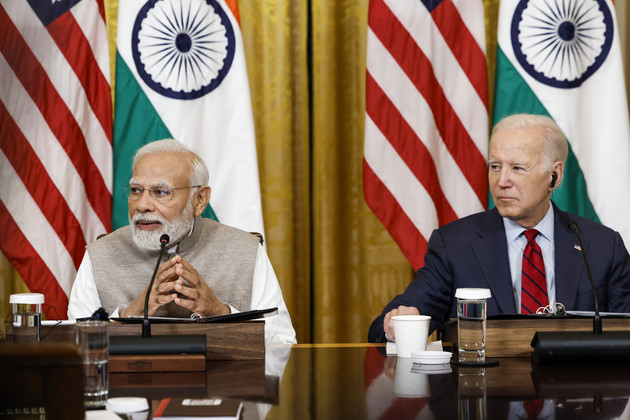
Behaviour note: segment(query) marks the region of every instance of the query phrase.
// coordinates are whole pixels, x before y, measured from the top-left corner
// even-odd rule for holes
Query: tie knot
[[[524,231],[524,234],[527,239],[527,242],[530,243],[539,233],[540,232],[535,229],[529,229]]]

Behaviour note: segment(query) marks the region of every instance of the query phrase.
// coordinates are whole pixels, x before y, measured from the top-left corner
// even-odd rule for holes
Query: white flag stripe
[[[462,19],[470,32],[476,41],[479,47],[486,54],[486,45],[485,26],[477,24],[480,22],[484,22],[485,18],[483,4],[483,0],[453,0],[453,3]]]
[[[483,205],[440,137],[438,133],[430,106],[416,88],[372,31],[368,28],[368,42],[371,54],[367,54],[367,68],[369,72],[423,143],[429,152],[435,165],[441,188],[446,198],[455,212],[459,217],[483,210]]]
[[[420,1],[408,2],[393,0],[385,0],[388,6],[409,33],[426,56],[431,58],[434,74],[451,106],[457,115],[469,135],[483,156],[487,158],[487,141],[488,132],[487,121],[478,117],[476,113],[471,113],[469,109],[486,109],[485,105],[446,42],[425,6]]]
[[[371,0],[369,6],[367,41],[367,63],[368,81],[365,144],[366,151],[372,149],[371,142],[404,142],[402,149],[409,166],[400,159],[379,160],[377,153],[369,158],[377,164],[365,158],[364,187],[366,202],[390,233],[414,268],[422,267],[429,237],[433,229],[458,218],[485,209],[487,192],[486,158],[487,154],[487,116],[485,84],[486,64],[481,49],[470,55],[461,53],[484,37],[483,10],[478,10],[467,16],[461,16],[450,0],[446,2]],[[394,173],[379,168],[380,174],[370,168],[380,165],[404,165],[403,170],[414,175],[415,183],[426,183],[422,204],[411,209],[390,198],[381,199],[383,181],[380,177]],[[375,122],[384,127],[383,118],[389,118],[388,113],[369,114],[382,99],[386,97],[415,134],[396,139],[397,132],[388,128],[382,132],[374,129]],[[410,229],[406,220],[392,217],[402,206],[405,212],[425,221],[420,230]],[[410,200],[400,184],[411,181],[407,178],[388,181],[386,188],[396,189],[395,200]],[[418,61],[428,68],[402,69],[394,57],[402,57],[405,66],[414,65]],[[437,181],[423,179],[428,165],[435,168]],[[484,8],[480,0],[470,0],[471,7]],[[407,150],[416,155],[414,162],[406,158]],[[421,150],[416,137],[425,144],[426,152]],[[430,13],[424,3],[437,5]],[[413,82],[422,84],[423,93],[416,89]],[[477,29],[467,29],[475,35],[467,35],[466,23]],[[473,87],[471,79],[481,85]],[[383,38],[383,43],[377,40],[377,35]],[[414,74],[408,78],[405,71]],[[450,50],[449,43],[455,46]]]
[[[108,47],[107,32],[105,21],[101,17],[98,4],[95,0],[82,0],[71,9],[71,12],[84,34],[90,34],[91,38],[88,38],[96,61],[101,71],[109,83],[110,79],[110,69],[108,57],[109,51]]]
[[[370,118],[366,115],[366,135],[370,136],[371,141],[365,144],[364,154],[365,160],[373,171],[394,197],[405,213],[423,236],[427,239],[438,224],[437,210],[432,199],[424,187],[410,170],[387,139]]]
[[[6,61],[4,56],[0,54],[0,98],[11,98],[11,100],[3,102],[9,113],[38,156],[49,176],[64,197],[69,207],[81,225],[86,242],[94,240],[98,234],[105,233],[106,229],[90,204],[86,194],[84,182],[64,150],[58,142],[36,105],[23,87]]]
[[[113,170],[111,165],[112,157],[112,147],[98,119],[91,108],[84,106],[89,102],[82,86],[76,75],[55,43],[42,25],[33,25],[32,22],[39,19],[26,1],[11,1],[3,4],[8,14],[42,66],[61,97],[77,121],[84,137],[90,154],[101,174],[110,193],[112,189]]]
[[[618,36],[614,38],[609,55],[604,65],[578,88],[568,89],[551,88],[537,81],[527,73],[517,61],[511,44],[510,25],[499,25],[498,39],[500,48],[564,132],[578,161],[586,181],[589,197],[600,220],[604,224],[620,232],[626,246],[630,246],[630,218],[627,213],[630,208],[630,128],[627,120],[619,119],[619,115],[628,115],[627,101],[625,95],[625,83],[622,69],[620,46]],[[503,0],[500,12],[500,22],[511,22],[517,2]],[[615,22],[615,11],[611,5],[611,17]],[[610,168],[614,168],[615,174],[611,175]]]
[[[57,278],[61,288],[69,295],[72,280],[76,274],[73,260],[58,236],[33,200],[5,155],[0,148],[0,177],[3,181],[3,188],[0,188],[0,199],[31,245],[39,255],[55,277]],[[17,201],[15,197],[22,197]]]

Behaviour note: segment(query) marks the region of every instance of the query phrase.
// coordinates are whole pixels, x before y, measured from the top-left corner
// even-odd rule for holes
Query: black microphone
[[[537,363],[542,364],[585,363],[613,363],[630,361],[630,331],[602,331],[602,320],[600,314],[596,286],[579,229],[576,223],[571,220],[568,226],[577,236],[593,293],[594,303],[593,331],[536,331],[530,346],[534,348],[532,359]]]
[[[158,271],[165,248],[170,239],[166,233],[160,236],[160,253],[150,282],[145,295],[144,312],[144,316],[142,320],[142,337],[134,336],[111,336],[109,346],[109,354],[207,354],[206,334],[159,335],[151,338],[151,327],[150,320],[148,316],[148,306],[150,294]]]
[[[571,230],[575,233],[578,238],[579,243],[581,251],[587,271],[588,277],[592,288],[594,300],[594,307],[593,330],[593,334],[602,334],[602,322],[599,310],[599,306],[597,293],[596,286],[590,266],[583,241],[577,225],[574,221],[570,221],[569,226]]]
[[[157,272],[159,268],[164,251],[167,244],[169,243],[170,239],[168,234],[163,234],[160,238],[160,245],[161,243],[160,251],[156,265],[150,282],[145,296],[144,311],[144,316],[142,328],[142,338],[150,338],[151,334],[150,321],[148,317],[148,307],[150,295],[154,282]]]

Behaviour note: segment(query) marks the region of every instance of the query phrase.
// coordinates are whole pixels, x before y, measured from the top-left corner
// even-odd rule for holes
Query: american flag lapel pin
[[[574,246],[574,250],[575,249],[579,251],[581,251],[581,247],[579,245],[575,244]]]

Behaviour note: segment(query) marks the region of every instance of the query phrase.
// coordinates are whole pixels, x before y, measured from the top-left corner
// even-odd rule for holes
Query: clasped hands
[[[191,264],[179,255],[177,255],[160,265],[153,286],[149,299],[148,310],[148,315],[151,316],[155,314],[158,308],[171,302],[203,316],[223,315],[231,312],[229,306],[219,300]],[[144,314],[144,304],[146,294],[146,290],[132,302],[127,309],[121,313],[121,317],[140,316]]]

